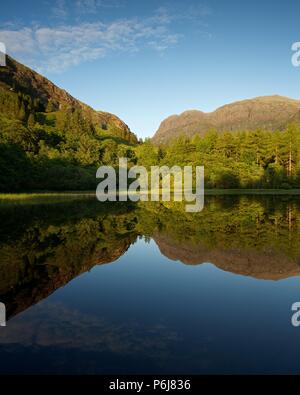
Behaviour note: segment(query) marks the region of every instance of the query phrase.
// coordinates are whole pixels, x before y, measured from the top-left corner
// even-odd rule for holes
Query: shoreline
[[[75,191],[55,192],[51,192],[45,191],[47,192],[17,193],[0,193],[0,200],[15,200],[47,198],[57,198],[84,197],[89,197],[96,196],[96,191]],[[300,189],[239,189],[206,189],[204,194],[208,196],[221,195],[282,195],[280,196],[289,195],[300,195]]]

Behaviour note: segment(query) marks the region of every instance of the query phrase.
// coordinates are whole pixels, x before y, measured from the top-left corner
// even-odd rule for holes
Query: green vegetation
[[[116,131],[111,125],[104,129],[94,126],[93,122],[86,117],[80,109],[71,109],[66,106],[54,112],[48,112],[54,109],[48,105],[46,109],[42,108],[38,101],[32,100],[30,96],[19,93],[0,90],[0,192],[17,192],[47,190],[59,191],[70,190],[94,190],[96,186],[96,169],[101,165],[111,164],[116,165],[119,156],[133,157],[133,149],[131,143],[115,135]]]
[[[78,275],[89,270],[94,266],[115,261],[141,236],[147,240],[154,239],[165,256],[191,264],[210,262],[220,266],[223,270],[270,279],[285,278],[300,273],[300,230],[299,221],[300,205],[298,197],[288,196],[279,197],[267,196],[207,196],[203,212],[194,214],[186,213],[184,203],[100,203],[93,199],[71,200],[63,201],[58,204],[16,204],[9,202],[5,205],[0,205],[0,291],[1,297],[8,307],[9,316],[13,315],[46,297],[55,289],[64,285]]]
[[[87,120],[79,109],[72,111],[65,107],[53,112],[53,104],[42,111],[39,101],[32,100],[29,96],[0,90],[0,192],[87,190],[94,190],[96,185],[95,172],[100,165],[109,165],[118,166],[118,157],[128,157],[131,165],[138,163],[149,168],[153,165],[183,166],[192,165],[205,165],[205,185],[207,189],[281,189],[290,190],[300,188],[300,126],[291,124],[285,131],[271,132],[260,130],[253,132],[234,132],[218,133],[212,130],[207,132],[204,137],[196,136],[192,138],[181,137],[166,146],[156,147],[149,139],[142,144],[135,145],[110,135],[108,130],[96,128],[91,121]]]
[[[205,195],[211,195],[215,196],[222,195],[300,195],[300,189],[205,189]],[[0,198],[1,200],[1,196],[0,194]]]
[[[61,111],[57,113],[36,113],[34,126],[29,126],[29,117],[26,122],[19,120],[10,120],[1,115],[0,120],[0,192],[95,190],[96,182],[95,176],[97,168],[101,165],[118,166],[118,158],[123,157],[129,158],[129,165],[139,164],[149,168],[153,165],[205,166],[205,188],[210,189],[229,189],[242,190],[265,189],[272,190],[283,189],[290,192],[300,187],[300,126],[291,124],[285,131],[271,132],[260,130],[253,132],[233,132],[219,133],[209,130],[204,137],[196,136],[192,138],[181,137],[166,146],[156,146],[148,139],[143,144],[135,145],[119,141],[106,135],[106,131],[95,130],[93,126],[85,123],[79,112],[75,112],[70,119],[67,112]]]
[[[152,165],[205,166],[205,187],[209,190],[250,190],[259,189],[276,190],[280,189],[291,191],[300,188],[300,124],[291,124],[283,130],[271,131],[260,129],[255,131],[233,132],[219,132],[210,129],[203,135],[197,134],[190,137],[180,137],[160,147],[149,140],[139,144],[136,137],[124,123],[114,115],[96,111],[77,100],[38,74],[8,57],[7,67],[0,69],[0,193],[54,191],[76,191],[95,190],[97,183],[95,175],[98,167],[102,165],[118,166],[118,159],[126,156],[129,160],[129,166],[137,164],[150,168]],[[258,107],[266,104],[265,99],[256,103]],[[294,111],[294,101],[288,101],[292,106]],[[272,103],[281,100],[272,98]]]
[[[263,130],[239,132],[231,132],[219,133],[213,130],[208,131],[203,137],[197,135],[190,139],[186,137],[181,137],[173,141],[168,145],[157,147],[149,141],[137,149],[139,161],[147,166],[155,164],[172,166],[205,165],[205,185],[207,189],[274,189],[281,189],[290,190],[300,188],[300,126],[296,124],[291,124],[283,131],[272,132]]]
[[[0,192],[19,192],[51,190],[55,191],[76,190],[94,190],[96,185],[95,173],[100,164],[115,164],[119,156],[131,156],[132,146],[137,143],[136,137],[120,119],[109,113],[99,112],[80,102],[42,76],[15,61],[7,56],[7,67],[2,67],[0,71]]]
[[[1,253],[0,264],[0,291],[1,297],[7,304],[7,313],[9,317],[19,312],[42,299],[80,274],[91,269],[94,265],[112,262],[125,252],[138,235],[133,230],[135,223],[135,214],[131,212],[131,205],[100,205],[97,201],[77,200],[75,201],[66,201],[59,204],[21,206],[13,204],[5,206],[0,205],[0,220],[2,224],[0,232],[0,249]]]

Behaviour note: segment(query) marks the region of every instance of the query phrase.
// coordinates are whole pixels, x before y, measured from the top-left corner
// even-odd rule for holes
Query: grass
[[[206,195],[300,195],[300,189],[246,189],[206,189],[205,192]]]
[[[51,198],[68,198],[75,197],[73,198],[84,196],[95,196],[95,192],[88,191],[84,192],[78,192],[74,191],[76,192],[49,192],[27,193],[0,193],[0,200],[25,200],[30,199]]]
[[[68,191],[64,192],[46,192],[24,193],[0,193],[0,201],[19,200],[23,200],[53,198],[74,198],[87,196],[95,196],[95,191]],[[282,189],[205,189],[205,195],[300,195],[300,189],[290,189],[286,190]]]

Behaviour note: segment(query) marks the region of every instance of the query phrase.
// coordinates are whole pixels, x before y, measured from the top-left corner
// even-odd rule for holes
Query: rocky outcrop
[[[290,122],[295,122],[300,120],[300,100],[296,100],[280,96],[267,96],[236,102],[222,107],[211,113],[205,113],[197,110],[184,112],[179,115],[173,115],[162,122],[158,130],[153,138],[153,142],[157,144],[164,144],[182,135],[191,137],[197,134],[202,135],[210,129],[214,129],[219,132],[228,131],[256,130],[257,129],[273,130],[282,129],[287,126]]]

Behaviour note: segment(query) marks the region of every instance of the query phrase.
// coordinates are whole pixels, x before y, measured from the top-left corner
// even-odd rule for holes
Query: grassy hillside
[[[130,130],[127,125],[114,115],[103,112],[98,112],[77,100],[63,90],[57,87],[45,78],[8,57],[7,67],[0,67],[0,191],[4,192],[32,190],[71,190],[94,189],[96,181],[95,177],[96,167],[102,164],[115,164],[119,155],[132,156],[132,148],[137,142],[137,138]]]

